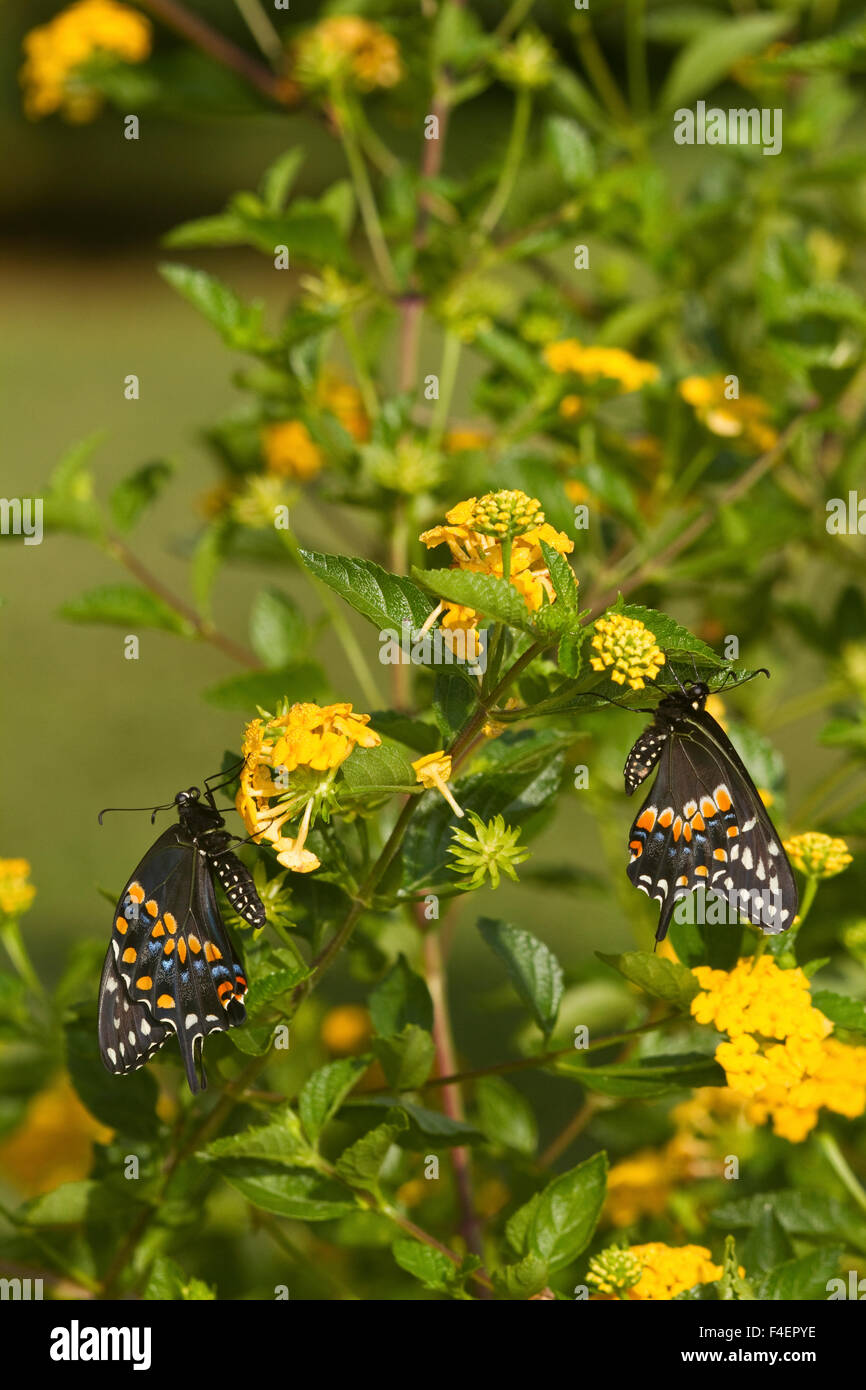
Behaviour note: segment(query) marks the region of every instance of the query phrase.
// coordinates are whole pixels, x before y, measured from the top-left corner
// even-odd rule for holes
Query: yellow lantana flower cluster
[[[677,1295],[695,1286],[716,1281],[723,1275],[722,1267],[714,1264],[709,1249],[695,1245],[673,1247],[657,1242],[633,1246],[620,1253],[638,1260],[641,1272],[638,1282],[623,1290],[625,1298],[634,1301],[656,1301],[673,1299]]]
[[[382,27],[358,15],[338,15],[325,18],[300,38],[295,49],[294,74],[303,86],[312,89],[327,87],[335,81],[346,81],[361,91],[393,87],[403,79],[404,69],[398,44]]]
[[[508,582],[521,594],[529,611],[537,611],[545,601],[555,602],[556,594],[541,548],[542,541],[559,554],[571,553],[574,542],[547,523],[537,501],[518,491],[468,498],[446,513],[446,522],[421,534],[420,539],[428,548],[447,543],[456,567],[466,571],[504,578],[502,542],[486,532],[504,522],[511,539]],[[470,608],[444,601],[431,614],[428,625],[443,615],[443,627],[475,627],[481,615]]]
[[[254,840],[271,842],[280,864],[296,872],[310,872],[321,866],[318,858],[304,847],[315,809],[331,789],[337,770],[356,747],[378,747],[380,736],[367,727],[371,716],[354,712],[350,702],[321,707],[313,703],[298,703],[277,715],[251,721],[245,729],[242,750],[245,759],[235,806]],[[297,836],[291,837],[282,834],[284,823],[301,815]],[[294,786],[290,774],[296,773]]]
[[[793,867],[802,873],[818,879],[830,878],[844,871],[853,862],[845,839],[835,838],[819,832],[806,832],[784,841],[784,847]]]
[[[642,622],[618,613],[612,613],[595,621],[591,645],[598,655],[590,658],[591,667],[598,672],[607,670],[613,682],[620,685],[627,683],[633,690],[643,689],[647,680],[656,680],[659,670],[665,663],[665,656],[657,644],[655,636]]]
[[[597,346],[584,346],[577,339],[569,338],[549,344],[544,350],[544,360],[555,373],[579,375],[588,381],[607,380],[618,382],[622,393],[634,392],[656,381],[660,375],[660,369],[656,364],[639,359],[621,348]]]
[[[757,959],[742,958],[731,972],[701,966],[693,970],[702,990],[691,1002],[691,1012],[699,1023],[712,1024],[730,1039],[718,1045],[715,1056],[725,1071],[729,1089],[748,1100],[746,1116],[750,1122],[760,1124],[771,1119],[776,1135],[800,1143],[816,1125],[822,1106],[852,1119],[866,1110],[866,1047],[848,1046],[829,1036],[834,1026],[812,1003],[808,980],[801,969],[783,970],[768,956]]]
[[[738,438],[764,452],[777,442],[778,432],[765,421],[770,412],[768,405],[757,396],[747,394],[729,400],[725,392],[730,388],[723,375],[705,376],[693,375],[678,383],[678,391],[683,400],[692,406],[697,417],[711,433],[723,438]]]
[[[70,121],[83,122],[93,119],[100,107],[102,98],[75,75],[76,69],[100,52],[129,63],[140,63],[150,55],[153,30],[148,20],[136,11],[113,0],[78,0],[47,23],[31,30],[23,40],[25,59],[20,75],[24,93],[24,109],[28,117],[36,119],[61,111]]]
[[[261,431],[262,448],[268,473],[284,478],[307,481],[316,476],[322,468],[323,456],[304,423],[299,420],[288,420],[264,425]]]
[[[17,859],[0,859],[0,916],[17,918],[27,911],[32,904],[37,889],[29,882],[30,864],[26,859]]]

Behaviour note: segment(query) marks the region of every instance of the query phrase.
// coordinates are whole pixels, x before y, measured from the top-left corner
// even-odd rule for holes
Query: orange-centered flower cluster
[[[745,1115],[753,1124],[772,1120],[774,1133],[797,1143],[806,1137],[817,1123],[821,1106],[853,1119],[866,1109],[866,1047],[849,1046],[830,1036],[834,1026],[812,1003],[808,980],[801,969],[783,970],[768,956],[757,959],[744,958],[729,972],[699,966],[693,971],[703,991],[692,1000],[691,1011],[699,1023],[711,1023],[730,1038],[717,1047],[716,1058],[725,1071],[729,1089],[750,1101]]]
[[[521,595],[530,611],[537,611],[545,601],[555,602],[556,594],[541,548],[541,541],[560,554],[571,553],[574,542],[545,522],[538,500],[516,491],[504,491],[462,501],[446,514],[446,522],[423,533],[420,539],[429,549],[443,543],[449,547],[456,569],[505,578],[503,543],[508,547],[508,580]],[[442,613],[445,627],[474,627],[482,615],[469,608],[447,602],[434,609],[433,621]]]
[[[61,111],[71,121],[82,122],[92,119],[101,107],[101,96],[76,75],[77,68],[98,54],[105,54],[128,63],[138,63],[147,58],[151,49],[151,26],[148,20],[136,11],[113,0],[79,0],[45,24],[31,30],[24,39],[25,60],[20,76],[24,92],[24,109],[29,118],[36,119]]]
[[[315,809],[327,798],[338,769],[356,747],[378,747],[380,736],[367,727],[370,715],[354,713],[351,703],[342,703],[324,707],[311,703],[295,704],[279,715],[253,720],[245,730],[243,745],[244,764],[235,806],[254,840],[271,842],[279,863],[296,872],[311,872],[321,865],[317,857],[304,847]],[[283,834],[284,824],[300,816],[300,825],[294,838]]]
[[[358,15],[336,15],[324,19],[300,37],[295,50],[295,75],[302,85],[311,89],[327,87],[336,82],[344,82],[362,91],[393,87],[402,80],[404,69],[398,44],[382,27]]]

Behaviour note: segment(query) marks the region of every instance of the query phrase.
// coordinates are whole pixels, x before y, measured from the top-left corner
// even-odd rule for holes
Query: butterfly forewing
[[[660,743],[659,771],[654,785],[633,822],[629,838],[630,860],[627,871],[633,885],[661,904],[656,940],[664,939],[676,902],[701,887],[727,899],[732,921],[740,914],[771,934],[789,928],[799,905],[796,886],[784,849],[750,776],[723,730],[703,708],[704,695],[697,700],[669,696],[656,722],[638,741],[626,765],[626,790],[633,790],[640,778],[629,787],[629,765],[642,741],[654,732],[650,750]],[[638,753],[638,767],[646,760],[646,751]]]
[[[178,824],[165,831],[142,861],[124,889],[116,909],[112,937],[103,970],[99,1002],[99,1045],[107,1069],[121,1075],[146,1063],[173,1032],[177,1037],[190,1087],[194,1092],[206,1084],[201,1059],[202,1039],[212,1032],[221,1031],[244,1022],[243,996],[247,988],[243,970],[220,917],[211,876],[212,856],[202,849],[184,825]]]

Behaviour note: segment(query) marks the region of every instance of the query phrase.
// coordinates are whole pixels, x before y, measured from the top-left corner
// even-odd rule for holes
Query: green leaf
[[[152,1265],[143,1294],[144,1299],[148,1301],[197,1301],[214,1300],[217,1296],[213,1289],[202,1280],[192,1277],[187,1277],[180,1267],[172,1260],[159,1254]]]
[[[671,961],[649,952],[628,952],[618,955],[611,955],[596,951],[597,957],[654,998],[661,999],[678,1009],[688,1011],[691,1000],[700,990],[697,980],[691,971],[677,962]]]
[[[391,711],[375,711],[371,716],[370,727],[380,734],[409,748],[416,754],[427,754],[438,751],[443,745],[437,729],[434,725]]]
[[[400,1134],[408,1128],[407,1116],[398,1109],[391,1109],[386,1121],[369,1131],[343,1152],[337,1160],[336,1169],[337,1175],[354,1187],[364,1188],[376,1185],[379,1173],[388,1151]]]
[[[463,672],[438,670],[434,678],[433,711],[441,737],[429,751],[436,751],[444,745],[450,744],[470,718],[478,703],[478,690]]]
[[[640,605],[622,603],[618,601],[610,611],[618,612],[624,616],[641,622],[653,632],[658,646],[670,656],[694,656],[707,665],[714,667],[728,667],[730,663],[687,629],[666,614]]]
[[[733,924],[716,924],[679,922],[675,919],[670,924],[670,939],[680,961],[690,969],[700,965],[708,965],[715,969],[731,970],[740,957],[743,927]]]
[[[277,968],[256,976],[245,998],[245,1005],[249,1018],[254,1021],[263,1013],[272,1002],[289,992],[309,976],[311,972],[309,968],[301,959],[291,965],[283,963]]]
[[[605,1199],[607,1178],[607,1155],[601,1151],[576,1167],[554,1179],[542,1192],[528,1229],[527,1239],[530,1250],[548,1262],[551,1271],[556,1271],[571,1263],[589,1243],[598,1222]]]
[[[547,118],[544,128],[545,136],[563,180],[569,188],[580,189],[593,179],[595,172],[595,160],[593,147],[585,131],[577,121],[565,116],[555,115]]]
[[[521,1092],[500,1077],[493,1075],[479,1078],[475,1088],[481,1129],[489,1142],[527,1156],[535,1154],[538,1141],[538,1127],[532,1108]]]
[[[740,1262],[737,1255],[736,1243],[733,1236],[726,1237],[722,1266],[722,1274],[716,1282],[719,1301],[750,1301],[756,1298],[752,1285],[740,1274]]]
[[[262,300],[247,304],[231,289],[210,273],[179,264],[161,263],[159,270],[165,280],[196,308],[219,332],[225,343],[235,350],[252,352],[263,351],[273,344],[264,334],[262,326],[264,307]]]
[[[342,765],[342,780],[345,790],[359,794],[362,802],[375,792],[388,792],[407,789],[416,786],[416,776],[410,762],[401,749],[391,744],[384,743],[377,747],[369,748],[356,747]],[[341,801],[346,798],[341,787]]]
[[[122,626],[132,633],[143,628],[159,629],[186,636],[194,635],[193,625],[162,599],[146,589],[124,585],[105,585],[91,590],[75,599],[70,600],[60,608],[60,616],[69,621],[87,623],[97,623]]]
[[[409,1119],[409,1129],[396,1141],[404,1148],[424,1152],[427,1148],[440,1149],[477,1143],[484,1137],[474,1125],[452,1118],[440,1111],[435,1111],[406,1100],[401,1096],[396,1103]]]
[[[835,1024],[846,1029],[866,1034],[866,1005],[861,1000],[826,990],[814,992],[812,999],[813,1005]]]
[[[250,615],[249,626],[251,645],[264,666],[272,670],[290,667],[302,657],[307,642],[308,630],[306,622],[297,606],[291,598],[278,589],[270,588],[259,592],[254,599]]]
[[[782,1263],[768,1273],[758,1286],[758,1297],[765,1301],[823,1301],[827,1299],[829,1282],[839,1275],[844,1248],[831,1246]]]
[[[232,212],[228,211],[211,216],[186,221],[169,231],[162,239],[162,244],[168,248],[177,249],[235,246],[243,244],[247,238],[245,221]]]
[[[451,1293],[459,1268],[441,1251],[415,1240],[400,1238],[392,1245],[392,1252],[398,1265],[419,1280],[425,1288],[436,1292]]]
[[[269,212],[280,212],[284,207],[305,156],[304,146],[295,146],[285,152],[276,159],[264,173],[260,182],[259,191],[262,200]]]
[[[109,507],[114,525],[121,533],[130,530],[150,504],[155,501],[173,472],[172,464],[163,460],[157,460],[141,467],[121,482],[110,495]]]
[[[86,1222],[104,1226],[128,1220],[140,1203],[134,1191],[124,1193],[114,1184],[104,1179],[100,1181],[90,1179],[64,1183],[44,1195],[34,1198],[24,1206],[20,1213],[27,1225],[38,1227],[59,1227],[80,1225]],[[123,1180],[126,1190],[137,1186]]]
[[[300,1117],[307,1135],[312,1142],[316,1143],[323,1129],[338,1110],[368,1065],[367,1058],[351,1057],[331,1062],[320,1068],[309,1077],[301,1090],[298,1103]]]
[[[502,1267],[494,1273],[494,1283],[498,1293],[505,1298],[515,1300],[527,1300],[547,1286],[550,1271],[546,1260],[531,1251],[518,1263]]]
[[[534,632],[531,613],[522,597],[510,583],[496,576],[460,570],[423,570],[413,567],[412,571],[413,579],[436,596],[473,609],[484,617],[505,623],[520,630]]]
[[[496,919],[480,918],[477,925],[482,937],[490,948],[503,962],[517,992],[546,1036],[550,1035],[555,1025],[564,987],[563,971],[556,957],[545,944],[528,932]]]
[[[571,679],[577,679],[580,673],[582,665],[582,650],[585,639],[583,634],[565,633],[560,639],[557,651],[557,664],[564,674]]]
[[[529,1233],[542,1196],[540,1190],[513,1213],[506,1223],[506,1237],[514,1252],[519,1255],[524,1255],[529,1252]]]
[[[249,1158],[301,1168],[315,1166],[317,1158],[304,1135],[299,1117],[288,1105],[280,1107],[269,1124],[248,1129],[233,1135],[214,1140],[207,1146],[206,1153],[213,1158]]]
[[[389,971],[370,993],[368,1004],[375,1032],[382,1038],[388,1038],[400,1033],[410,1023],[430,1032],[433,1025],[433,1005],[425,980],[411,969],[402,952]]]
[[[435,1045],[429,1032],[409,1022],[398,1034],[386,1037],[374,1038],[371,1045],[374,1053],[380,1062],[390,1085],[396,1089],[412,1089],[423,1084],[429,1075],[435,1059]]]
[[[790,14],[761,13],[737,16],[721,23],[712,24],[680,50],[667,77],[659,103],[661,109],[669,110],[691,102],[696,97],[707,96],[741,59],[761,52],[792,25]]]
[[[276,670],[251,672],[231,677],[207,689],[202,697],[216,708],[248,712],[258,707],[272,711],[282,699],[288,698],[292,701],[316,701],[327,688],[326,676],[316,662],[299,662]]]
[[[280,1216],[299,1221],[330,1221],[356,1211],[355,1204],[339,1183],[305,1171],[291,1171],[254,1160],[223,1160],[220,1166],[226,1181],[255,1206]]]
[[[850,1209],[843,1203],[822,1193],[803,1191],[780,1191],[755,1195],[722,1203],[710,1213],[709,1220],[714,1225],[732,1228],[752,1228],[771,1212],[787,1236],[817,1239],[843,1239],[860,1251],[866,1251],[866,1222],[852,1215]]]
[[[433,607],[426,595],[410,580],[390,573],[371,561],[301,550],[300,555],[307,569],[341,597],[378,629],[401,632],[404,622],[416,631],[422,627]]]
[[[751,1227],[745,1240],[741,1246],[741,1257],[740,1262],[751,1276],[765,1273],[780,1264],[786,1262],[794,1257],[794,1250],[791,1241],[769,1203],[761,1212],[755,1225]]]

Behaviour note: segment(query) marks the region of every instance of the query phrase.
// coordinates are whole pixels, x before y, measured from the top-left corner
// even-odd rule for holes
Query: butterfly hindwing
[[[629,835],[630,861],[627,871],[633,885],[661,904],[656,940],[664,937],[677,901],[701,887],[726,898],[735,921],[739,913],[772,934],[788,929],[796,913],[798,901],[795,881],[781,842],[749,774],[723,730],[703,708],[703,696],[696,702],[671,696],[663,702],[662,713],[637,744],[654,731],[662,747],[657,779],[634,821]]]
[[[243,996],[247,988],[243,970],[220,917],[211,876],[211,855],[199,848],[194,837],[180,824],[168,828],[147,854],[124,889],[118,904],[100,989],[99,1012],[99,1042],[103,1061],[110,1071],[122,1074],[146,1063],[173,1032],[177,1036],[190,1088],[194,1092],[206,1084],[201,1059],[202,1039],[212,1032],[221,1031],[244,1022]]]

